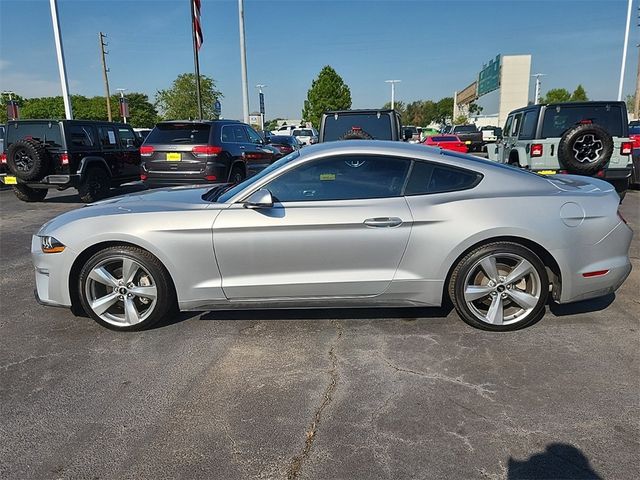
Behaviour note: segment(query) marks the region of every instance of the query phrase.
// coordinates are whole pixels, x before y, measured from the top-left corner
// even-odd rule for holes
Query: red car
[[[424,140],[422,144],[427,146],[438,147],[443,149],[450,150],[462,153],[468,153],[468,148],[466,144],[460,140],[460,138],[456,135],[437,135],[428,137]]]

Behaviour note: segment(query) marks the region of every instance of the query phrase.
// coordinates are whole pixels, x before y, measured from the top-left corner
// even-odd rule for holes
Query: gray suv
[[[544,174],[566,173],[593,176],[605,179],[614,185],[622,198],[628,188],[632,167],[632,143],[629,138],[626,106],[624,102],[594,102],[583,102],[561,103],[543,105],[533,105],[512,111],[509,115],[503,128],[503,140],[488,149],[489,160],[509,164]]]

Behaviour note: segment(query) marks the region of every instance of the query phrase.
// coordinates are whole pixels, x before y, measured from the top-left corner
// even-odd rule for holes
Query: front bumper
[[[47,306],[70,307],[72,304],[69,292],[69,275],[75,254],[67,247],[62,253],[52,253],[46,254],[41,251],[41,240],[39,236],[34,235],[32,238],[31,253],[35,271],[35,278],[36,288],[35,290],[37,302]]]

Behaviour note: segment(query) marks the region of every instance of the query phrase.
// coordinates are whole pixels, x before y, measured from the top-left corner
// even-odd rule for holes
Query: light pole
[[[125,88],[118,88],[116,89],[120,94],[120,106],[121,114],[123,118],[123,123],[127,124],[127,119],[124,101],[124,94]]]
[[[547,75],[542,73],[538,73],[531,76],[535,78],[536,78],[535,93],[534,100],[534,104],[538,104],[540,103],[540,99],[541,83],[540,77],[545,76]]]
[[[60,28],[58,17],[57,4],[57,0],[50,0],[50,6],[57,57],[63,97],[65,109],[66,119],[70,120],[73,119],[72,107],[70,101],[64,56],[63,47],[61,39]]]
[[[262,89],[263,88],[267,86],[268,85],[262,84],[257,84],[256,87],[259,91],[259,109],[261,117],[261,130],[264,134],[265,113],[264,100],[264,95]]]
[[[390,83],[391,85],[391,109],[394,109],[395,103],[395,84],[401,82],[401,80],[385,80],[385,83]]]
[[[622,100],[622,96],[624,76],[625,71],[628,42],[629,36],[632,6],[633,0],[628,0],[628,7],[626,25],[624,41],[621,67],[619,85],[618,95],[617,99],[618,101]]]
[[[244,122],[248,124],[249,122],[249,105],[248,90],[247,71],[246,54],[245,39],[244,16],[243,0],[238,0],[239,25],[240,37],[241,63],[242,84],[243,104],[243,114]]]

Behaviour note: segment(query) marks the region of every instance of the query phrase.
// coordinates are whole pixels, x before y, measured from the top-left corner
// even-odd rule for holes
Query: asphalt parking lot
[[[635,270],[615,296],[569,306],[551,306],[541,323],[520,332],[497,334],[471,329],[447,309],[423,309],[206,312],[180,315],[173,323],[142,333],[117,333],[102,328],[87,318],[76,318],[67,310],[38,306],[33,297],[33,274],[29,256],[30,236],[49,218],[80,205],[71,191],[52,193],[43,204],[20,203],[9,190],[1,190],[0,283],[0,477],[7,479],[46,478],[254,478],[347,479],[454,478],[458,479],[591,478],[639,479],[640,475],[640,242],[636,234],[631,251]],[[640,228],[640,191],[630,191],[621,208],[636,233]]]

